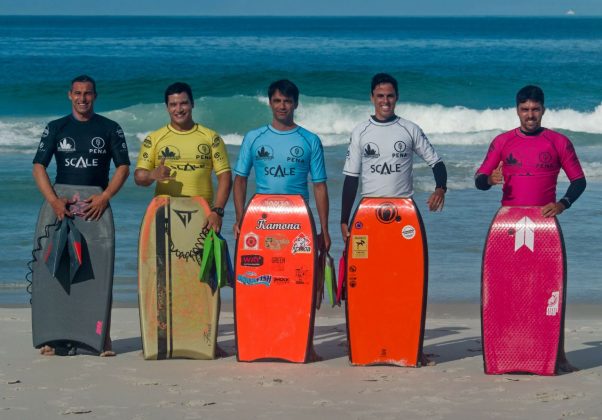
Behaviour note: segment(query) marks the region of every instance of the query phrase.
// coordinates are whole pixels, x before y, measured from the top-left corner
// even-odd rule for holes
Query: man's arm
[[[313,184],[314,195],[319,218],[321,227],[321,232],[319,235],[319,243],[324,251],[329,251],[331,244],[331,240],[329,235],[328,226],[329,206],[328,191],[326,182],[319,182]]]
[[[240,232],[240,224],[242,220],[242,216],[246,200],[247,186],[247,177],[236,175],[234,181],[233,192],[234,198],[235,214],[236,220],[233,229],[235,238],[237,238]]]
[[[69,199],[57,196],[52,186],[47,173],[46,167],[38,163],[33,163],[33,176],[37,186],[47,202],[50,204],[58,219],[61,220],[66,216],[71,217],[72,215],[67,208],[67,204],[70,204]]]
[[[341,208],[341,216],[340,220],[342,237],[344,242],[346,242],[349,235],[349,230],[348,225],[353,205],[356,197],[359,184],[359,177],[357,177],[346,175],[343,186]]]
[[[436,184],[435,191],[431,195],[427,201],[428,206],[430,211],[438,211],[443,209],[445,198],[445,194],[447,190],[446,184],[447,182],[447,173],[446,168],[443,161],[438,161],[432,168]]]
[[[563,198],[555,203],[550,203],[542,207],[542,215],[545,217],[553,217],[560,214],[565,210],[571,207],[571,206],[580,196],[584,191],[586,187],[586,181],[585,177],[576,179],[571,182]]]
[[[85,220],[99,220],[102,216],[109,203],[110,199],[117,194],[124,184],[129,175],[129,165],[119,165],[116,169],[106,189],[100,194],[96,194],[92,195],[85,200],[84,200],[88,205],[85,211]]]
[[[232,184],[231,171],[225,171],[216,176],[218,182],[216,196],[214,203],[213,202],[214,207],[224,208],[230,194]],[[216,233],[220,232],[222,224],[222,218],[216,213],[212,211],[208,216],[207,221],[207,228],[209,229],[213,228]]]
[[[504,182],[502,169],[503,165],[503,161],[500,161],[496,169],[494,169],[491,175],[489,175],[482,173],[477,173],[475,176],[475,185],[477,189],[484,190],[488,190],[494,185],[503,184]]]

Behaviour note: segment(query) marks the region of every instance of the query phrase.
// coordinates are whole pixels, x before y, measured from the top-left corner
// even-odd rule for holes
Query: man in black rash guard
[[[73,216],[68,207],[72,202],[70,198],[57,196],[50,181],[46,168],[54,155],[57,163],[56,184],[96,186],[103,188],[103,193],[81,198],[86,204],[82,214],[86,220],[99,220],[107,207],[111,198],[121,189],[129,174],[129,161],[127,145],[123,131],[117,123],[99,115],[94,112],[94,102],[97,97],[95,81],[90,76],[82,75],[72,80],[68,94],[72,107],[71,114],[60,119],[52,121],[46,126],[33,161],[33,176],[40,191],[54,211],[58,220]],[[115,356],[111,346],[109,317],[105,346],[101,356]],[[44,346],[41,350],[42,355],[52,355],[56,352],[49,346]],[[112,160],[117,168],[109,181],[110,160]]]

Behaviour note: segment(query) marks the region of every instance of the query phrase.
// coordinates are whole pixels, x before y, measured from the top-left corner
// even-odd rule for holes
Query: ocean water
[[[271,81],[285,77],[295,81],[302,91],[296,122],[319,134],[325,147],[331,208],[330,231],[333,241],[332,254],[338,258],[342,251],[339,227],[342,169],[350,130],[371,113],[369,80],[375,72],[388,71],[398,79],[400,95],[396,113],[421,125],[446,163],[449,177],[445,211],[429,214],[424,203],[434,186],[432,172],[422,161],[416,161],[415,197],[425,221],[429,246],[429,300],[434,301],[478,301],[480,290],[480,266],[485,235],[501,198],[500,190],[476,191],[472,178],[494,136],[517,125],[513,104],[515,92],[525,84],[540,84],[547,95],[544,125],[567,134],[574,142],[588,180],[587,190],[579,201],[559,218],[568,250],[568,301],[602,302],[602,284],[595,260],[602,253],[600,221],[602,200],[602,18],[281,18],[41,17],[0,17],[0,233],[0,304],[28,302],[25,277],[31,253],[35,220],[42,201],[31,176],[31,161],[46,122],[70,112],[66,95],[71,77],[85,72],[96,78],[99,95],[95,110],[123,125],[134,163],[144,135],[169,121],[162,102],[165,86],[179,79],[193,85],[196,120],[218,131],[226,140],[231,161],[235,162],[244,132],[271,121],[265,90]],[[111,204],[115,213],[117,242],[115,300],[129,303],[136,300],[137,240],[140,221],[153,189],[136,187],[131,178]],[[226,237],[234,246],[231,233],[233,209],[229,202],[224,222]],[[558,190],[563,195],[568,183],[562,174]]]

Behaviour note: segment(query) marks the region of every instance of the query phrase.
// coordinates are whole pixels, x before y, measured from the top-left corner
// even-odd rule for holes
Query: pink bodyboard
[[[564,317],[566,277],[566,260],[562,233],[556,219],[541,217],[541,207],[502,207],[497,213],[490,228],[483,255],[481,301],[484,368],[486,374],[500,374],[514,372],[524,372],[542,375],[556,375],[557,361],[562,340]]]

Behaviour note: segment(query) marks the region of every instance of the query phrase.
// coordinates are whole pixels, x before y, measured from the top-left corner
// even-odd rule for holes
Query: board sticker
[[[352,258],[359,258],[364,259],[368,258],[368,235],[352,235]]]

